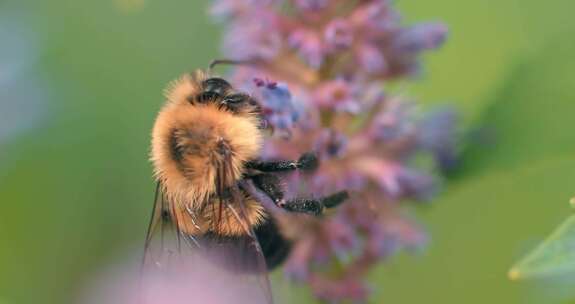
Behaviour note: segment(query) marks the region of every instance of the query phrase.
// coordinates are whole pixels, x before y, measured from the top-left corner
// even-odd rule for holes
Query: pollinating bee
[[[260,157],[266,126],[258,101],[254,97],[233,88],[231,84],[222,78],[210,76],[208,72],[198,71],[191,74],[185,74],[169,85],[165,92],[166,101],[158,115],[152,131],[151,158],[157,183],[156,197],[145,245],[144,262],[161,267],[184,252],[197,251],[209,256],[209,260],[233,272],[265,275],[266,271],[280,264],[289,253],[289,242],[282,234],[271,214],[252,192],[254,188],[278,207],[288,212],[319,216],[323,213],[324,209],[336,206],[347,198],[347,192],[340,192],[321,198],[306,198],[284,199],[280,173],[298,170],[311,171],[317,167],[318,161],[313,152],[305,153],[297,160],[263,161]],[[166,235],[173,235],[174,242],[170,243],[165,240]],[[153,242],[159,234],[161,241]]]

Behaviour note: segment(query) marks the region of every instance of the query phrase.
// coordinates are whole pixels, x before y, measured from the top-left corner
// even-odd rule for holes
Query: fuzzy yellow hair
[[[177,221],[185,232],[191,234],[202,234],[210,231],[225,235],[239,235],[246,232],[228,207],[214,215],[211,206],[219,201],[216,185],[222,182],[222,165],[227,168],[223,186],[228,187],[234,186],[243,176],[245,162],[258,157],[262,142],[262,134],[259,128],[259,119],[251,112],[234,113],[219,106],[217,102],[194,103],[189,101],[202,92],[202,81],[206,79],[205,74],[198,72],[194,75],[185,75],[170,85],[166,92],[167,101],[158,115],[152,133],[151,156],[155,175]],[[264,211],[260,204],[248,196],[242,195],[247,221],[252,225],[256,225],[263,221]],[[216,215],[223,218],[214,219]]]

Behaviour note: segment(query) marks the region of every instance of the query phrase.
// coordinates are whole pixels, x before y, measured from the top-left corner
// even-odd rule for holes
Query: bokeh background
[[[130,0],[75,1],[69,0],[35,1],[1,0],[0,5],[0,304],[43,303],[72,303],[94,275],[142,244],[151,205],[154,188],[147,156],[150,128],[162,101],[162,90],[167,82],[186,71],[205,66],[218,55],[221,29],[205,14],[210,1]],[[445,191],[432,204],[413,209],[433,237],[429,247],[421,252],[400,254],[375,269],[370,279],[376,294],[371,303],[568,303],[575,298],[570,282],[529,281],[512,283],[507,277],[509,266],[538,242],[570,213],[567,202],[575,193],[575,137],[572,126],[575,119],[575,20],[572,16],[575,3],[569,0],[434,0],[396,0],[407,22],[441,19],[451,28],[447,45],[425,58],[425,74],[414,82],[404,83],[405,90],[427,107],[446,104],[455,105],[462,115],[462,161],[445,182]],[[292,287],[289,301],[312,300],[305,289]]]

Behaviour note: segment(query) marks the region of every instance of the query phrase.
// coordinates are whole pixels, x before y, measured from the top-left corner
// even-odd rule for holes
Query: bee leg
[[[319,199],[299,198],[287,201],[286,203],[280,206],[286,210],[292,212],[303,213],[312,215],[316,216],[320,216],[324,212],[325,208],[332,208],[337,206],[346,200],[349,196],[347,191],[341,191],[324,197]]]
[[[267,173],[263,173],[249,177],[254,182],[254,186],[272,200],[274,204],[289,212],[305,213],[317,216],[321,215],[325,208],[334,208],[346,200],[349,196],[347,191],[340,191],[318,199],[304,198],[298,198],[286,201],[284,201],[284,193],[281,184],[281,180],[275,175]]]
[[[344,190],[345,191],[340,191],[324,197],[320,200],[322,204],[325,208],[332,208],[336,207],[342,203],[349,198],[349,194],[348,192]]]
[[[251,177],[252,180],[257,188],[262,191],[277,205],[283,204],[284,195],[283,190],[281,186],[281,181],[278,176],[272,174],[266,173],[262,173],[264,174],[259,174]]]
[[[319,200],[313,199],[299,198],[289,200],[283,205],[281,207],[289,212],[302,213],[317,216],[321,215],[323,212],[323,206]]]
[[[311,171],[317,168],[318,164],[317,156],[313,153],[309,152],[301,155],[297,161],[271,161],[267,162],[256,160],[245,163],[247,168],[255,169],[264,172],[279,172],[290,171],[298,169],[305,171]]]
[[[290,253],[292,245],[290,241],[283,236],[273,216],[268,218],[261,224],[255,228],[255,233],[265,258],[267,267],[270,271],[282,264]],[[260,201],[264,197],[271,199],[275,205],[279,206],[284,204],[283,198],[284,194],[281,188],[281,180],[275,175],[267,173],[263,173],[254,176],[250,176],[251,184],[245,180],[240,182],[239,186],[256,198],[260,196],[254,194],[260,192],[262,195]]]

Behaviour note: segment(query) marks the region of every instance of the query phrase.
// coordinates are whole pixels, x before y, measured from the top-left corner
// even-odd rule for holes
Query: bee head
[[[192,104],[207,104],[211,103],[217,105],[220,109],[228,111],[236,115],[258,115],[260,112],[260,108],[256,100],[248,94],[236,91],[232,87],[226,80],[216,77],[212,77],[202,81],[200,85],[200,92],[194,96],[189,96],[188,101]]]

